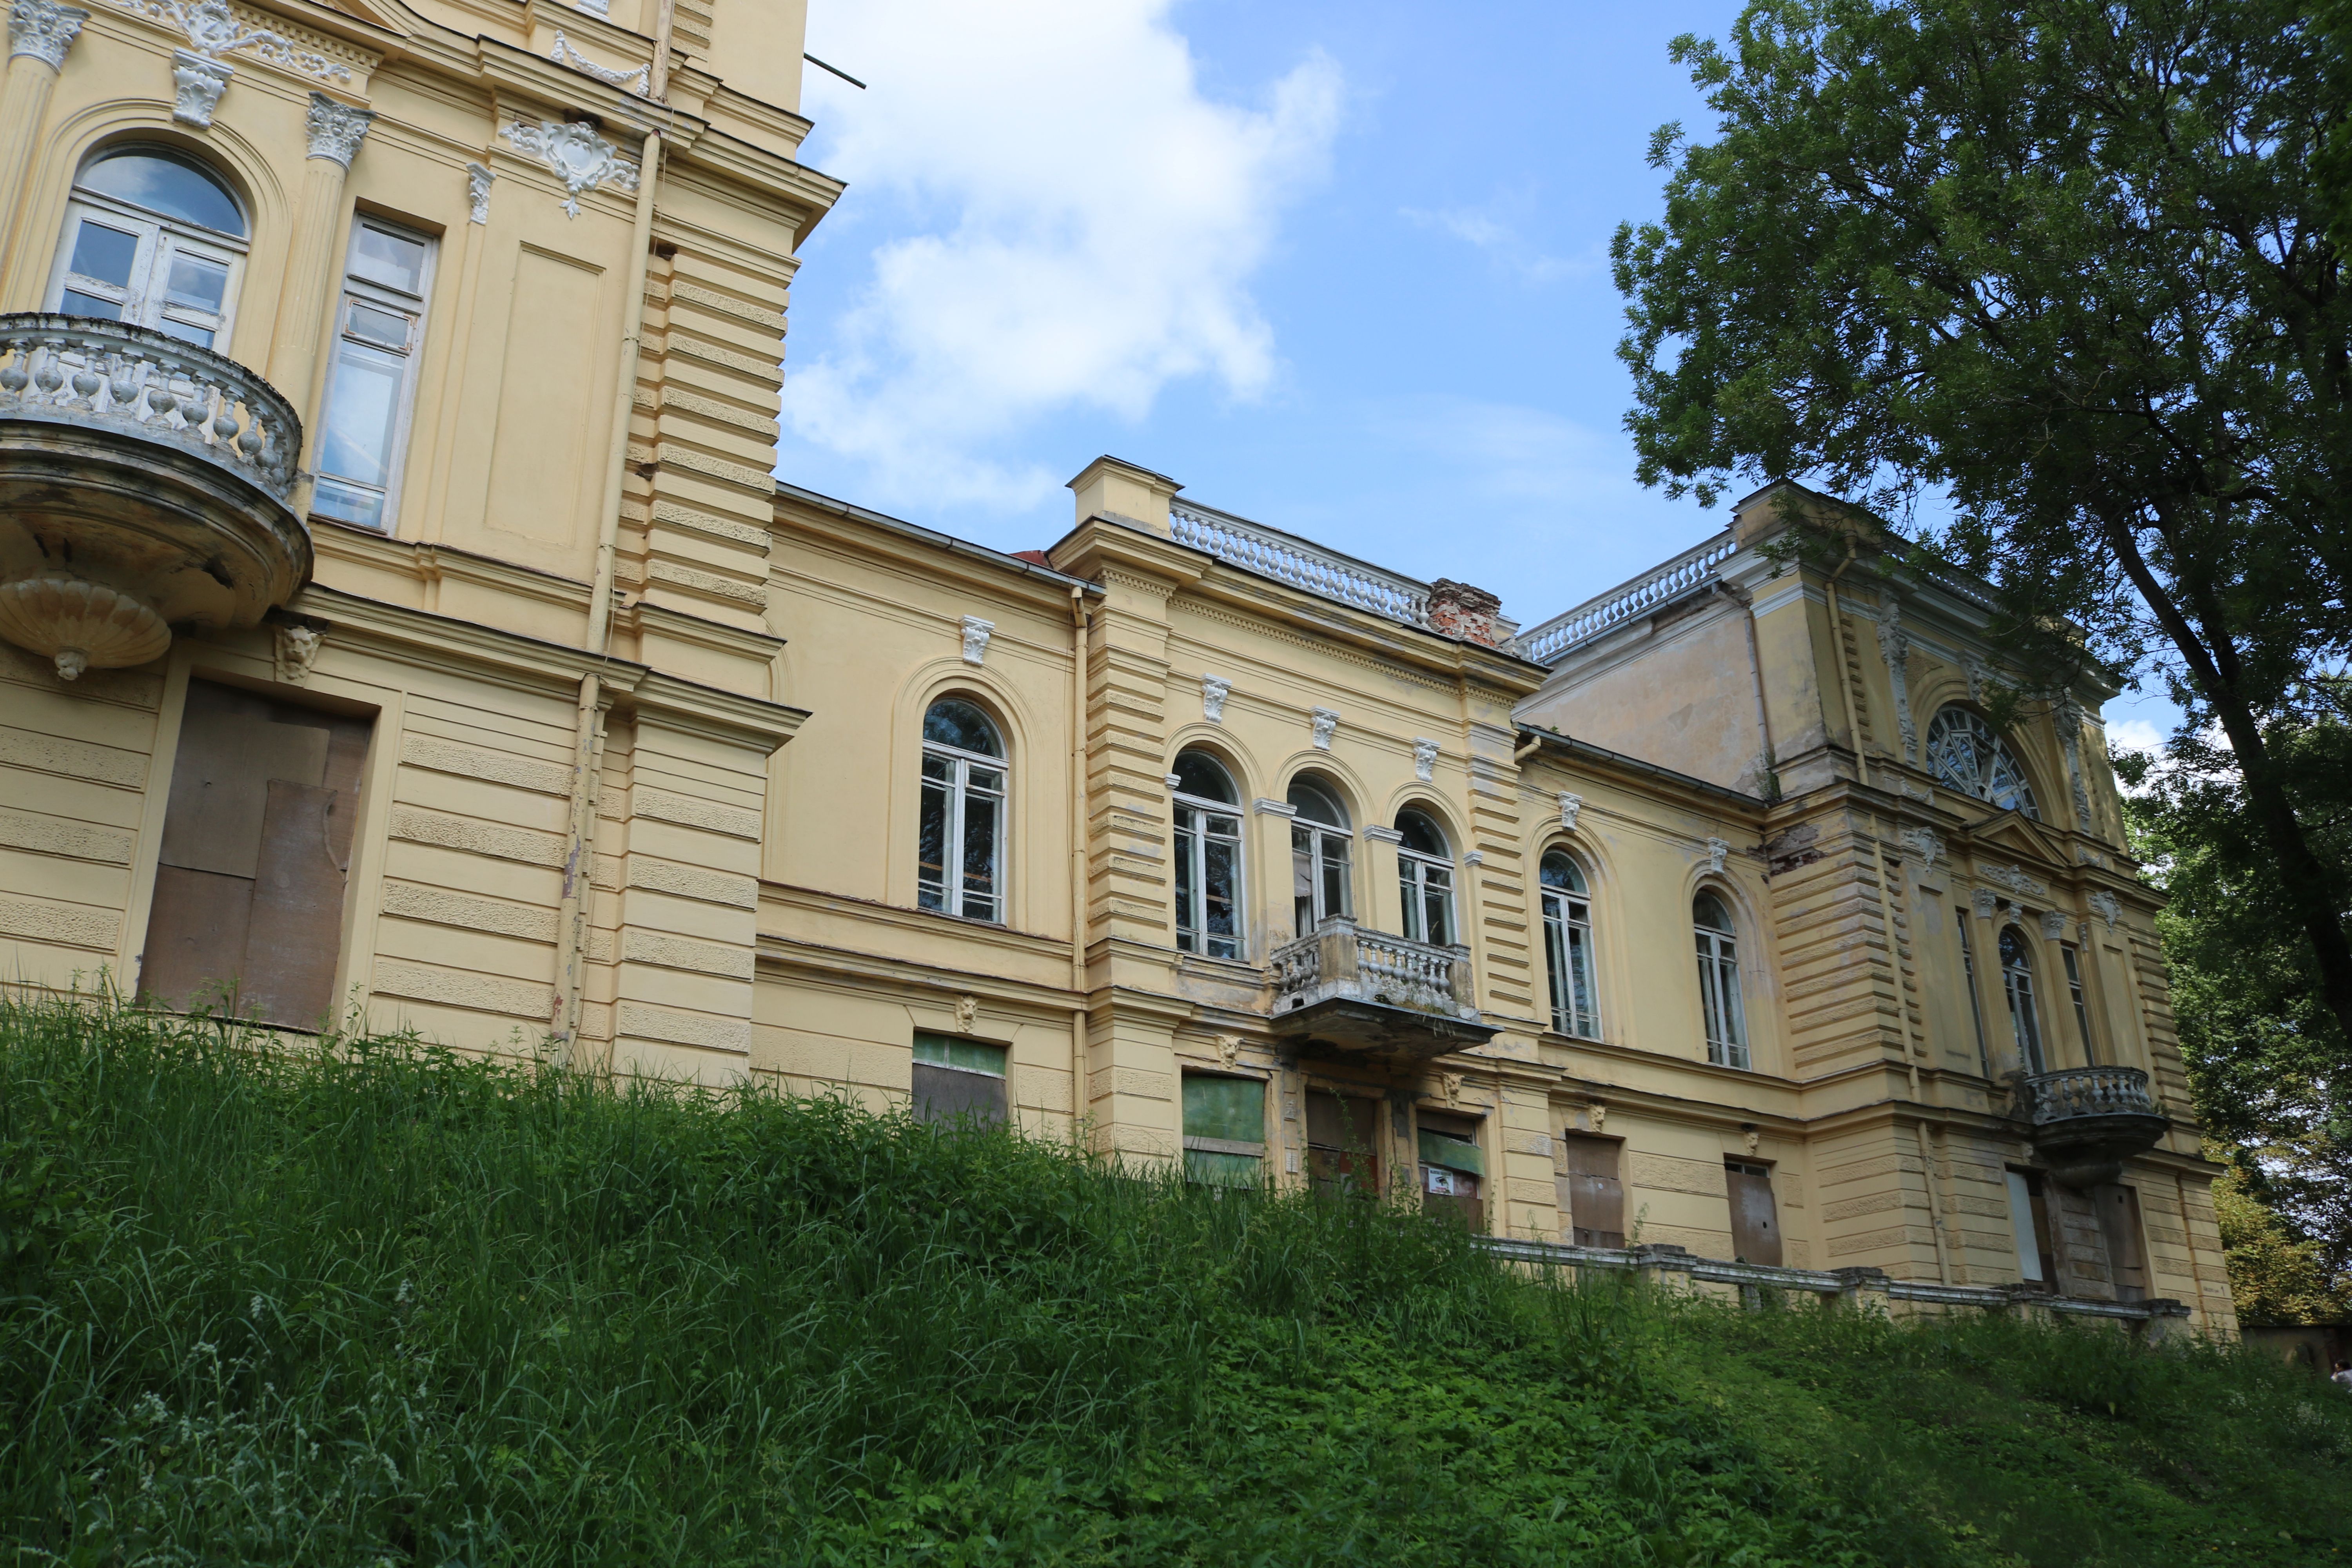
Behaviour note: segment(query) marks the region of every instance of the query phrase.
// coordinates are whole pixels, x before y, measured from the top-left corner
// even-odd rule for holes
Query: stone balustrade
[[[2107,1066],[2067,1069],[2029,1076],[2021,1080],[2021,1088],[2031,1121],[2039,1127],[2074,1118],[2118,1115],[2158,1116],[2159,1111],[2152,1098],[2147,1073],[2137,1068]]]
[[[1442,1017],[1477,1022],[1467,946],[1437,946],[1359,927],[1351,918],[1331,917],[1321,922],[1314,932],[1276,950],[1272,956],[1276,1016],[1337,999],[1369,1002]]]
[[[1522,657],[1541,664],[1553,665],[1572,648],[1642,614],[1651,611],[1714,581],[1717,567],[1738,549],[1728,531],[1698,545],[1640,577],[1540,624],[1520,636],[1514,647]]]

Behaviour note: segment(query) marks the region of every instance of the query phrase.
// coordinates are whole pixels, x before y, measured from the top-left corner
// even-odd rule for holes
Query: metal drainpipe
[[[1853,564],[1857,551],[1853,540],[1849,539],[1845,559],[1825,578],[1825,596],[1832,621],[1833,652],[1843,713],[1857,767],[1857,781],[1867,785],[1870,782],[1867,763],[1859,730],[1847,668],[1844,640],[1845,627],[1837,589],[1837,579]]]
[[[1073,994],[1071,1064],[1073,1072],[1071,1120],[1072,1143],[1079,1142],[1087,1105],[1087,1050],[1089,1026],[1086,961],[1086,843],[1087,826],[1086,729],[1084,674],[1087,631],[1083,585],[1073,584],[1069,591],[1073,620],[1072,667],[1072,791],[1070,857],[1072,939],[1071,982]]]
[[[583,648],[593,658],[609,652],[612,597],[617,571],[617,537],[625,481],[625,459],[635,404],[655,203],[664,149],[663,128],[656,123],[646,132],[641,155],[627,289],[621,306],[622,333],[602,511]],[[563,884],[558,912],[557,994],[551,1035],[559,1066],[579,1066],[578,1030],[583,1005],[587,892],[593,881],[595,811],[604,739],[601,672],[593,669],[583,677],[575,713],[574,773]],[[662,0],[657,14],[646,97],[656,105],[666,101],[675,17],[675,0]]]

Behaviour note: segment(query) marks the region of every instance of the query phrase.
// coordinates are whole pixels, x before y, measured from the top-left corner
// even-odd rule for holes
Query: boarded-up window
[[[1344,1097],[1326,1091],[1308,1090],[1306,1097],[1310,1184],[1316,1192],[1332,1196],[1342,1193],[1377,1196],[1381,1190],[1378,1132],[1378,1101],[1368,1098]]]
[[[1727,1159],[1726,1164],[1735,1258],[1751,1264],[1777,1267],[1782,1264],[1782,1247],[1771,1184],[1771,1168],[1769,1164]]]
[[[1472,1119],[1426,1111],[1419,1115],[1417,1151],[1420,1159],[1423,1211],[1457,1218],[1474,1231],[1485,1229],[1483,1189],[1486,1173],[1483,1150],[1477,1140],[1478,1123]]]
[[[293,706],[209,681],[191,680],[176,752],[141,974],[140,991],[168,1007],[212,1007],[272,1025],[317,1029],[329,1020],[342,926],[343,904],[371,723]]]
[[[2006,1173],[2021,1280],[2054,1293],[2062,1289],[2053,1245],[2054,1231],[2051,1222],[2042,1178],[2038,1173],[2011,1170]]]
[[[951,1036],[919,1032],[915,1035],[912,1087],[915,1115],[924,1121],[963,1121],[981,1125],[1003,1125],[1008,1119],[1005,1047]]]
[[[2110,1274],[2117,1301],[2136,1302],[2147,1300],[2148,1287],[2138,1201],[2135,1189],[2117,1184],[2106,1184],[2095,1188],[2091,1194],[2108,1255]]]
[[[1208,1184],[1255,1187],[1262,1179],[1265,1151],[1265,1084],[1254,1079],[1189,1073],[1183,1076],[1183,1164],[1189,1180]]]
[[[1624,1192],[1620,1173],[1622,1143],[1614,1139],[1570,1133],[1559,1138],[1563,1166],[1556,1179],[1560,1209],[1570,1224],[1570,1239],[1579,1246],[1622,1247],[1624,1244]]]

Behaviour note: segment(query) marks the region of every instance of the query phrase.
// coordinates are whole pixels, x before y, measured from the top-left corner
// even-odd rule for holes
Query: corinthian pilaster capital
[[[373,111],[345,105],[312,90],[307,117],[308,157],[331,159],[348,170],[375,115]]]
[[[28,56],[40,59],[54,70],[61,68],[66,54],[90,14],[87,10],[49,0],[11,0],[8,22],[11,57]]]

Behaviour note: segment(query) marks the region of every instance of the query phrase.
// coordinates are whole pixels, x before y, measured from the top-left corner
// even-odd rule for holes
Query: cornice
[[[942,937],[1053,961],[1067,969],[1071,944],[1066,940],[854,896],[763,879],[759,886],[761,903],[783,905],[937,938]],[[859,950],[840,948],[762,931],[760,940],[764,949],[768,944],[857,957],[877,963],[930,970],[942,973],[981,973]],[[1047,987],[1064,997],[1067,1007],[1068,987]]]
[[[918,986],[948,996],[969,994],[1001,1005],[1035,1007],[1066,1018],[1074,1007],[1074,994],[1066,988],[1010,979],[996,971],[969,970],[823,944],[762,932],[757,940],[756,961],[761,970],[771,973],[796,971],[835,981],[898,990]],[[778,887],[763,881],[761,893],[764,901]],[[1066,964],[1066,952],[1055,956]]]

